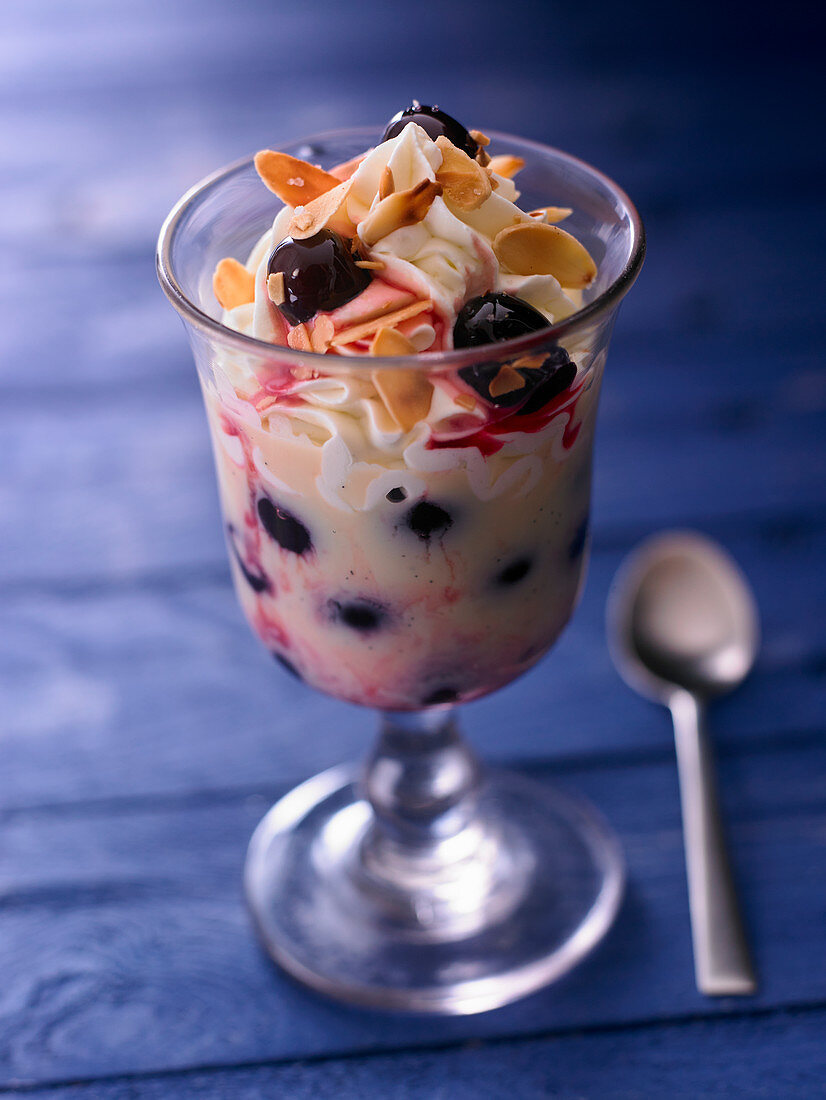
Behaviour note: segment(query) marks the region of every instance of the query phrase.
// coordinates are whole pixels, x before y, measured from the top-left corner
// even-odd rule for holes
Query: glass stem
[[[398,851],[406,851],[412,856],[432,851],[463,832],[475,818],[482,781],[482,773],[477,759],[459,732],[452,710],[444,709],[426,712],[384,712],[379,739],[367,763],[364,779],[365,793],[374,813],[373,840],[383,840]]]

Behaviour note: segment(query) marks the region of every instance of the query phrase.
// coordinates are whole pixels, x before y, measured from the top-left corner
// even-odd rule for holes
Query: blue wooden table
[[[423,7],[254,0],[4,0],[0,14],[2,325],[0,329],[0,822],[0,1093],[73,1098],[785,1096],[822,1096],[826,1077],[826,378],[821,321],[826,165],[812,111],[820,91],[815,41],[793,5],[744,18],[730,6],[450,2]],[[248,834],[271,801],[302,777],[366,751],[369,716],[309,692],[276,669],[245,627],[230,587],[204,418],[185,336],[154,281],[152,248],[161,219],[181,192],[213,168],[262,147],[330,126],[380,122],[413,96],[437,101],[473,126],[513,130],[566,148],[605,169],[635,197],[649,229],[649,260],[619,320],[600,414],[591,574],[582,607],[554,654],[521,682],[466,710],[466,727],[479,751],[590,796],[621,835],[631,883],[617,926],[598,952],[563,982],[520,1004],[475,1018],[446,1020],[385,1016],[328,1003],[296,986],[261,956],[242,905],[239,875]],[[623,555],[644,535],[669,525],[697,527],[722,541],[740,561],[757,590],[766,637],[753,679],[712,713],[734,863],[761,979],[755,998],[707,1000],[694,990],[675,769],[666,714],[630,695],[610,665],[602,633],[606,590]]]

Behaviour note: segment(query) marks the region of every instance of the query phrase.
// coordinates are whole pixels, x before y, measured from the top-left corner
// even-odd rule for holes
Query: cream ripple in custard
[[[226,326],[274,345],[309,352],[302,367],[273,358],[264,371],[251,355],[226,350],[205,390],[236,585],[246,614],[260,638],[281,663],[316,687],[354,702],[389,709],[413,709],[473,698],[498,688],[529,668],[554,641],[570,617],[582,579],[587,537],[591,445],[602,364],[585,347],[546,346],[534,353],[450,367],[427,353],[485,346],[546,327],[576,312],[597,269],[581,243],[554,224],[571,212],[555,207],[524,213],[511,176],[522,166],[515,157],[489,157],[485,135],[431,122],[421,106],[406,125],[389,124],[386,139],[362,156],[328,171],[268,150],[255,158],[259,173],[284,204],[244,264],[230,258],[219,263],[213,283]]]

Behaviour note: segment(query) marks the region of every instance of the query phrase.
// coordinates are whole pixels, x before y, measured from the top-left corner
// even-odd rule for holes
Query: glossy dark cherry
[[[479,146],[464,126],[451,116],[437,107],[424,105],[414,100],[410,106],[400,111],[389,121],[381,139],[382,143],[399,135],[408,123],[413,122],[421,126],[434,141],[440,136],[445,136],[452,144],[466,152],[472,158],[476,156]]]
[[[490,386],[504,364],[498,361],[473,365],[459,370],[459,376],[485,400],[499,408],[518,408],[518,415],[526,415],[538,411],[570,386],[576,375],[576,367],[563,347],[555,346],[544,352],[544,360],[535,367],[514,366],[526,383],[522,387],[494,395],[490,394]],[[454,329],[454,344],[457,348],[480,347],[519,337],[550,326],[545,317],[525,301],[498,291],[470,299],[458,314]]]
[[[278,308],[290,325],[297,325],[311,318],[320,311],[331,311],[349,302],[368,286],[372,277],[370,271],[357,267],[349,246],[340,235],[329,229],[322,229],[310,237],[302,239],[286,238],[273,250],[268,263],[268,274],[283,273],[285,300]]]
[[[549,326],[547,319],[526,301],[502,292],[492,292],[468,300],[459,312],[453,329],[454,347],[465,348],[486,345],[516,338]]]

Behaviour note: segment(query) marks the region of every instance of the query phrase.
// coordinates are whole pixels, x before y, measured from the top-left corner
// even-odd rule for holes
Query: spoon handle
[[[699,990],[706,995],[742,995],[755,993],[756,980],[729,864],[719,809],[711,748],[705,731],[704,709],[700,700],[689,692],[680,690],[674,693],[669,703],[674,725],[680,790],[696,982]]]

